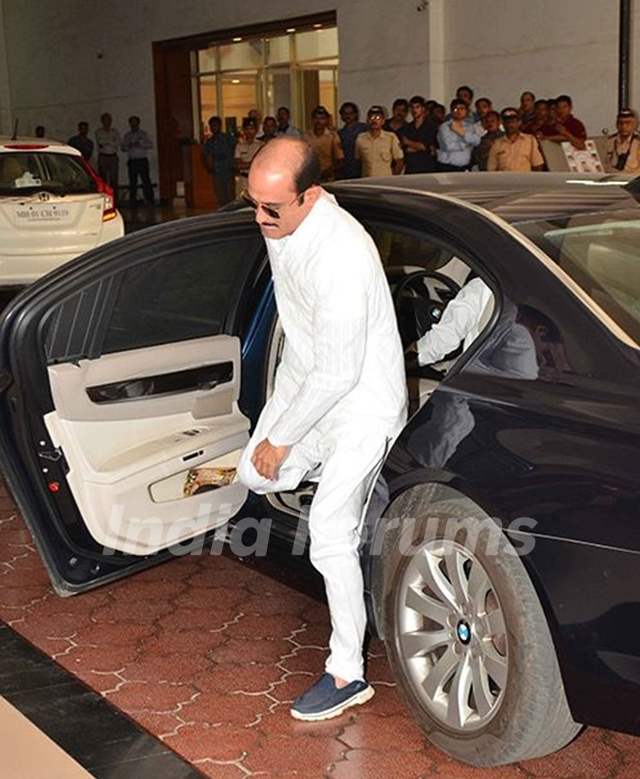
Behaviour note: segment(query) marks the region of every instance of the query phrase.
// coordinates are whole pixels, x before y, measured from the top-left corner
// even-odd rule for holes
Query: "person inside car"
[[[415,343],[418,354],[418,364],[422,366],[439,362],[463,344],[465,351],[477,337],[492,311],[494,298],[492,291],[482,279],[475,277],[466,283],[457,295],[446,307],[440,321],[432,326],[430,330]]]

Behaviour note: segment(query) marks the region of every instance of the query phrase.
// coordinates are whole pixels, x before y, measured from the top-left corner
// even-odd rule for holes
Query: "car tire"
[[[547,620],[530,578],[516,550],[494,522],[462,499],[434,501],[421,487],[409,489],[392,505],[383,544],[383,625],[388,658],[402,697],[431,742],[458,760],[482,768],[544,756],[565,746],[581,730],[571,717]]]

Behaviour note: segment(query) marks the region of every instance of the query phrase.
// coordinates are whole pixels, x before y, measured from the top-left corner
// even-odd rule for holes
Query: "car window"
[[[117,352],[232,332],[242,312],[236,310],[255,265],[264,255],[264,244],[260,235],[230,240],[193,244],[129,268],[90,284],[52,309],[43,325],[47,362],[66,362]],[[106,322],[104,311],[110,312]]]
[[[224,332],[226,322],[263,245],[262,238],[257,237],[192,246],[150,263],[145,263],[129,270],[124,275],[102,349],[102,353],[115,352],[214,335]]]
[[[54,153],[43,155],[49,181],[61,184],[62,188],[68,193],[86,193],[95,192],[97,187],[95,180],[90,176],[78,158],[74,156]]]
[[[454,252],[449,248],[431,241],[428,237],[422,234],[401,230],[396,227],[365,221],[364,225],[376,243],[381,259],[385,269],[393,268],[420,269],[435,271],[444,266],[454,256]]]
[[[95,193],[97,188],[96,183],[86,170],[77,156],[58,153],[30,152],[8,152],[0,154],[0,194],[25,194],[30,190],[43,188],[53,192],[59,190],[64,193]]]
[[[46,179],[47,175],[42,163],[41,155],[30,153],[17,153],[0,153],[0,187],[2,191],[13,191],[39,184]]]
[[[636,341],[640,343],[640,218],[637,210],[593,215],[536,222],[519,225],[518,229],[530,238],[570,276],[604,311]]]

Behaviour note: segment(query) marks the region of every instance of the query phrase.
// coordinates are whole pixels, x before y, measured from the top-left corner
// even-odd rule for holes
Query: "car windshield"
[[[97,184],[81,163],[80,158],[69,154],[25,151],[0,153],[0,194],[14,196],[31,192],[35,189],[62,194],[81,194],[97,192]]]
[[[519,224],[518,229],[535,243],[565,271],[636,343],[640,343],[640,211],[636,209],[552,220]]]

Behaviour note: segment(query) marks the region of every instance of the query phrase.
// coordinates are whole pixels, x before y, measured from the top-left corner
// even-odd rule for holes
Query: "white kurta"
[[[464,350],[468,348],[478,336],[490,312],[489,308],[493,303],[493,292],[480,278],[474,278],[463,287],[453,300],[449,302],[441,318],[417,343],[419,365],[426,365],[438,362],[464,342]]]
[[[332,623],[331,650],[325,670],[348,681],[362,677],[362,645],[366,623],[362,575],[358,553],[363,505],[389,446],[406,422],[406,387],[403,354],[390,292],[375,244],[363,227],[336,203],[333,197],[324,192],[295,233],[279,240],[267,239],[278,311],[285,334],[285,346],[276,377],[274,394],[266,405],[238,468],[241,480],[257,493],[292,490],[312,472],[320,482],[309,513],[310,555],[312,563],[324,576]],[[256,473],[250,459],[257,444],[266,438],[273,444],[292,446],[276,480],[270,481]]]

